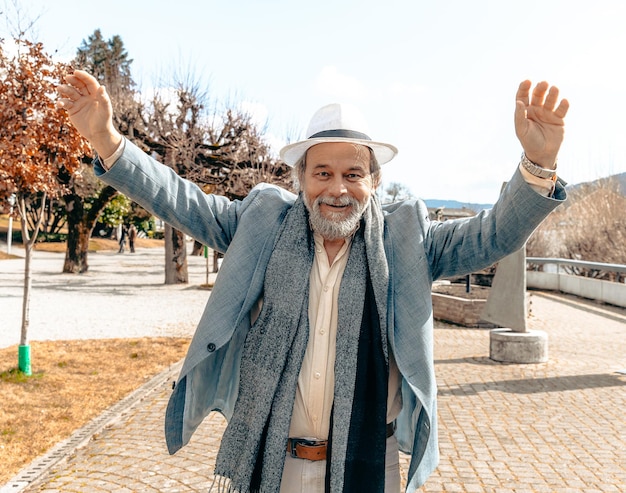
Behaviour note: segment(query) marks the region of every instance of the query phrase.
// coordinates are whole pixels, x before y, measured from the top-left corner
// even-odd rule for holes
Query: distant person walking
[[[118,253],[124,253],[125,249],[126,237],[128,233],[128,230],[126,224],[122,224],[118,226],[117,235],[118,236],[119,248]]]
[[[137,237],[137,230],[134,224],[129,225],[128,234],[130,253],[135,253],[135,241]]]

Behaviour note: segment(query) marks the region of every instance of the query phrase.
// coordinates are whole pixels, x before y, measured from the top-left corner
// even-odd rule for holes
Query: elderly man
[[[229,420],[216,461],[217,490],[243,492],[399,492],[398,449],[411,455],[406,491],[414,491],[424,483],[438,463],[436,395],[433,361],[432,280],[462,274],[486,267],[521,247],[542,219],[566,197],[555,170],[568,103],[558,99],[558,90],[542,81],[531,91],[530,81],[521,82],[516,96],[515,129],[525,154],[494,209],[468,219],[443,222],[431,221],[422,201],[408,201],[381,208],[374,192],[380,181],[380,166],[395,157],[396,147],[371,140],[358,113],[346,106],[334,104],[323,107],[312,117],[306,139],[282,148],[281,159],[293,166],[300,190],[298,197],[275,186],[257,185],[242,202],[206,194],[123,139],[113,126],[111,104],[105,90],[89,75],[78,70],[59,86],[59,106],[66,109],[75,127],[92,143],[100,158],[94,163],[97,175],[170,224],[225,255],[221,270],[193,340],[166,411],[165,432],[169,452],[174,453],[188,442],[203,418],[215,409]]]

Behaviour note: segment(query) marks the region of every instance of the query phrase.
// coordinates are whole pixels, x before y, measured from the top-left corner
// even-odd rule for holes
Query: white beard
[[[318,196],[312,204],[307,194],[303,190],[303,199],[309,213],[310,224],[313,231],[321,235],[324,239],[333,240],[350,237],[357,228],[360,220],[367,205],[369,200],[367,200],[362,203],[356,199],[346,195],[336,198],[325,196]],[[350,213],[344,217],[344,212],[331,212],[328,217],[322,214],[320,207],[321,204],[339,205],[344,206],[351,205]]]

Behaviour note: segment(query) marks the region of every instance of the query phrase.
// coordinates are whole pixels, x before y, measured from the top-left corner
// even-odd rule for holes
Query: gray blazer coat
[[[224,197],[206,194],[196,185],[181,178],[127,141],[124,154],[107,173],[96,160],[95,171],[99,177],[166,222],[204,244],[225,254],[220,272],[196,331],[166,411],[165,432],[168,449],[172,454],[185,445],[206,415],[215,409],[230,419],[238,394],[240,361],[244,339],[250,326],[250,311],[262,295],[264,275],[281,222],[296,198],[292,193],[271,185],[258,185],[243,201],[230,201]],[[433,325],[431,287],[433,280],[480,270],[522,247],[529,235],[548,214],[565,199],[565,191],[559,183],[553,198],[543,197],[532,190],[516,170],[502,195],[491,211],[484,211],[472,218],[442,222],[430,221],[425,204],[417,199],[384,206],[385,229],[384,242],[390,277],[388,292],[388,340],[402,376],[402,410],[397,420],[397,436],[401,450],[411,455],[406,491],[412,492],[425,482],[438,463],[436,391],[433,356]]]

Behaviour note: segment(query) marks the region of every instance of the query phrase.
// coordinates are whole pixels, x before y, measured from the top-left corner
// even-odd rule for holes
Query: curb
[[[17,493],[22,491],[44,475],[50,469],[57,464],[73,455],[76,451],[83,447],[97,434],[118,420],[129,410],[146,398],[148,394],[152,392],[170,380],[176,378],[183,364],[183,360],[181,360],[152,378],[147,382],[124,398],[104,411],[98,416],[76,431],[68,438],[60,442],[43,455],[34,460],[4,485],[0,487],[0,493]]]

